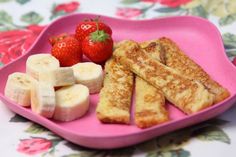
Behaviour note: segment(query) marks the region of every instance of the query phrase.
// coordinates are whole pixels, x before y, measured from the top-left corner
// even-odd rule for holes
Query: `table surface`
[[[44,27],[52,21],[62,16],[76,12],[93,13],[132,20],[149,19],[165,16],[180,15],[192,15],[204,17],[212,22],[218,27],[222,34],[227,55],[231,61],[236,55],[236,1],[234,0],[171,0],[81,0],[77,1],[65,0],[44,0],[40,1],[32,0],[0,0],[0,66],[14,60],[21,55],[27,52],[27,50]],[[210,156],[219,157],[225,156],[232,157],[236,155],[236,105],[221,115],[206,122],[180,130],[171,133],[134,146],[129,147],[116,150],[100,150],[88,149],[71,143],[62,139],[46,129],[12,112],[0,101],[0,151],[3,156],[43,156],[84,157],[95,156],[99,157],[108,156],[124,157],[133,156],[164,157],[197,157],[202,156],[206,157]]]

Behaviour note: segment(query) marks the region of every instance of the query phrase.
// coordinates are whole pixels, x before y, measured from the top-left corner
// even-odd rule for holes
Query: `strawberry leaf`
[[[96,31],[91,33],[90,36],[90,37],[92,40],[92,41],[96,42],[96,41],[100,42],[104,42],[108,37],[109,39],[109,35],[102,30],[96,30]]]

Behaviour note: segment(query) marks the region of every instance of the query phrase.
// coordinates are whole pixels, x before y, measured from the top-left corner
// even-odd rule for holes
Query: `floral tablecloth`
[[[94,13],[133,20],[158,18],[163,16],[180,15],[191,15],[200,16],[210,20],[218,27],[222,34],[227,55],[236,65],[236,59],[233,61],[236,51],[236,0],[80,0],[76,1],[66,0],[43,0],[39,1],[33,0],[0,0],[0,67],[24,54],[37,37],[44,27],[53,20],[57,18],[71,13],[78,12]],[[83,157],[103,157],[112,156],[121,157],[136,156],[159,157],[186,157],[193,156],[197,157],[201,156],[208,157],[212,156],[217,157],[228,156],[226,157],[236,157],[236,105],[221,115],[213,119],[197,125],[182,129],[137,145],[125,148],[113,150],[97,150],[85,148],[71,143],[62,139],[48,130],[12,112],[6,108],[4,104],[0,101],[0,156],[28,156]]]

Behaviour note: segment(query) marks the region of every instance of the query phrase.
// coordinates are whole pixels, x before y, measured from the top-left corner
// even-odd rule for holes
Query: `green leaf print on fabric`
[[[176,149],[178,150],[164,151],[153,153],[148,153],[147,157],[190,157],[190,152],[182,149]]]
[[[225,26],[231,24],[236,21],[236,14],[232,14],[230,15],[229,15],[225,17],[223,17],[219,19],[219,23],[221,26]]]
[[[57,4],[55,2],[52,6],[51,13],[53,14],[50,16],[50,20],[51,20],[60,16],[74,12],[78,11],[80,6],[80,3],[77,1],[70,1],[72,2],[65,3],[61,3]]]
[[[179,11],[181,9],[179,7],[173,8],[165,7],[161,7],[163,8],[158,8],[154,10],[161,13],[170,13]]]
[[[59,12],[58,12],[54,14],[53,13],[50,17],[50,20],[52,20],[56,18],[67,14],[65,13],[67,12],[61,11]]]
[[[218,141],[223,142],[229,144],[230,144],[230,139],[226,133],[220,128],[216,126],[210,126],[202,128],[195,132],[197,134],[198,134],[196,137],[201,140],[206,141]]]
[[[183,149],[188,143],[191,139],[195,138],[199,139],[203,141],[217,141],[225,143],[230,144],[230,139],[226,133],[219,127],[229,122],[222,119],[213,119],[202,123],[173,132],[139,144],[125,148],[109,150],[99,150],[91,149],[83,147],[67,142],[64,144],[68,147],[71,148],[74,152],[63,157],[88,157],[92,156],[101,157],[113,156],[118,157],[131,157],[135,151],[140,152],[146,153],[146,157],[188,157],[192,154],[188,150]]]
[[[12,23],[12,17],[5,11],[0,11],[0,24],[8,23]]]
[[[138,3],[140,1],[138,0],[122,0],[121,3],[126,4],[131,4]]]
[[[29,122],[29,120],[17,114],[16,114],[12,117],[11,118],[9,121],[10,122]]]
[[[236,35],[231,33],[226,33],[222,35],[224,43],[225,50],[226,48],[226,53],[228,57],[232,57],[236,56]]]
[[[104,150],[99,150],[87,148],[67,142],[68,143],[65,143],[66,146],[72,149],[72,150],[77,152],[78,150],[78,153],[74,153],[63,156],[64,157],[78,156],[81,157],[95,157],[93,156],[100,157],[105,157],[109,156],[120,157],[131,157],[133,154],[135,150],[135,147],[133,146],[125,148],[118,149]]]
[[[25,4],[31,0],[16,0],[16,2],[22,5]]]
[[[0,11],[0,31],[6,31],[11,29],[12,27],[11,22],[12,24],[12,18],[8,13],[4,11]]]
[[[3,3],[13,1],[11,0],[0,0],[0,3]]]
[[[72,154],[61,156],[64,157],[81,157],[81,155],[76,153],[77,154]]]
[[[43,19],[44,18],[37,13],[33,11],[27,13],[23,15],[22,14],[21,21],[25,22],[29,24],[36,24],[40,23]]]
[[[13,23],[12,16],[7,13],[6,11],[2,10],[0,10],[0,31],[6,31],[16,29],[22,28],[22,27],[17,25]]]
[[[29,126],[31,127],[28,127],[25,131],[25,132],[33,134],[40,134],[40,133],[48,131],[47,129],[40,125],[33,123]]]
[[[142,152],[155,152],[158,148],[157,143],[155,139],[153,139],[148,141],[147,141],[137,145],[136,148],[137,149],[141,151]]]
[[[208,16],[208,14],[206,10],[205,10],[203,6],[200,5],[191,9],[189,10],[191,11],[189,11],[191,15],[198,16],[205,18],[209,17]]]
[[[227,49],[226,52],[227,56],[230,57],[235,57],[236,55],[236,49]]]
[[[1,61],[0,63],[0,67],[2,67],[4,65]],[[0,57],[1,57],[1,56],[0,55]]]
[[[236,48],[236,35],[231,33],[226,33],[222,35],[225,48],[228,49],[232,48]]]

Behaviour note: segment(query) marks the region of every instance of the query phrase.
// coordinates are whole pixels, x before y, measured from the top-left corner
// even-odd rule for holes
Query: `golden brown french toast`
[[[169,67],[168,67],[149,56],[136,42],[131,40],[128,40],[119,45],[119,47],[114,51],[113,55],[123,66],[127,68],[143,79],[157,88],[161,89],[167,99],[168,100],[179,108],[184,112],[188,114],[194,113],[199,111],[212,105],[214,96],[210,93],[208,91],[202,84],[196,81],[191,80],[183,76],[175,70]]]
[[[225,99],[230,96],[230,95],[229,91],[211,78],[202,68],[186,55],[183,52],[177,45],[175,42],[168,38],[164,37],[161,38],[157,40],[148,41],[141,44],[146,49],[152,47],[153,51],[150,52],[154,54],[152,55],[158,55],[158,53],[160,58],[161,56],[160,54],[162,54],[162,57],[165,61],[164,62],[167,66],[172,68],[178,71],[183,75],[191,79],[196,80],[202,83],[209,91],[210,92],[214,94],[214,103],[217,103]],[[161,51],[162,53],[160,53],[160,48],[161,46]]]
[[[145,128],[149,127],[168,121],[168,113],[166,109],[165,108],[165,99],[164,95],[162,91],[154,87],[141,78],[137,76],[135,78],[135,94],[136,92],[135,101],[135,117],[134,115],[135,123],[136,125],[141,128]]]
[[[101,90],[99,96],[99,100],[98,105],[96,109],[96,113],[97,117],[101,122],[108,123],[122,123],[126,124],[130,123],[130,110],[132,93],[133,85],[133,73],[128,69],[116,62],[115,59],[112,58],[106,62],[105,67],[105,75],[103,88]]]

